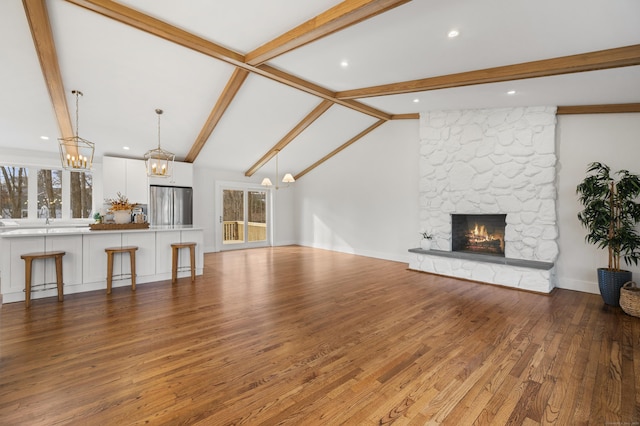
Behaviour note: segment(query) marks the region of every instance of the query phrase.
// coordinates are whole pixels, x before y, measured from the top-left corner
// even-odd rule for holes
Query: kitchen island
[[[196,242],[196,275],[202,275],[204,259],[203,252],[203,229],[190,226],[165,226],[146,229],[122,230],[91,230],[87,227],[67,228],[46,227],[30,229],[17,229],[0,233],[0,286],[3,304],[25,300],[25,265],[20,256],[26,253],[37,252],[64,251],[63,270],[64,294],[69,294],[104,289],[106,298],[107,257],[104,248],[111,247],[137,246],[136,259],[136,284],[155,282],[171,279],[171,243],[182,242]],[[32,284],[32,299],[57,296],[56,286],[55,265],[52,260],[44,260],[33,263]],[[129,259],[127,256],[119,256],[114,263],[114,276],[113,287],[131,286]],[[188,250],[180,250],[178,277],[190,276],[190,262]]]

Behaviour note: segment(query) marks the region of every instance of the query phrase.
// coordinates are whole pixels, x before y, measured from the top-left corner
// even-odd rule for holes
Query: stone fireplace
[[[464,214],[452,214],[451,222],[452,224],[452,251],[461,251],[475,253],[489,254],[504,257],[504,253],[505,243],[504,239],[506,214],[484,214],[480,215]]]
[[[553,265],[558,255],[555,197],[556,199],[555,107],[524,107],[514,108],[422,112],[420,119],[420,230],[433,234],[432,251],[413,249],[409,267],[417,270],[546,293],[554,289],[555,269]],[[474,247],[459,249],[460,236],[452,229],[458,215],[496,215],[504,217],[504,228],[492,237],[494,243],[481,242],[484,237],[479,236]],[[501,253],[478,253],[479,246],[501,245]],[[485,232],[490,225],[485,224]]]

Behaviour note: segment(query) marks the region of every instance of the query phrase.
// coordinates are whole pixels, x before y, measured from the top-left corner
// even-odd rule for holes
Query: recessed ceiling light
[[[125,150],[129,150],[131,148],[127,146],[123,146],[124,151]]]
[[[413,100],[414,103],[419,103],[420,101],[420,99],[416,98],[414,99]]]
[[[40,136],[40,139],[45,140],[49,140],[49,137],[47,136]]]
[[[516,91],[514,90],[510,90],[506,93],[509,95],[513,95],[516,94]]]
[[[348,67],[349,65],[348,61],[344,60],[342,62],[341,60],[340,66],[344,68]]]
[[[458,36],[459,35],[459,31],[457,30],[452,30],[448,33],[448,37],[450,38],[454,38]]]

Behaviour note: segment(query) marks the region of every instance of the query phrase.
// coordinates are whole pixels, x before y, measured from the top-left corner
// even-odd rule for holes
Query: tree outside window
[[[0,166],[0,217],[7,218],[26,218],[28,215],[28,178],[27,169],[22,167]]]
[[[37,205],[38,211],[38,218],[62,218],[62,170],[56,170],[42,169],[38,171],[38,187],[37,191],[38,195]]]
[[[249,222],[262,223],[262,224],[266,223],[266,191],[249,191],[248,193],[249,213],[248,211],[249,217],[248,218]]]
[[[92,174],[85,172],[70,172],[70,188],[71,218],[90,218],[92,207]]]

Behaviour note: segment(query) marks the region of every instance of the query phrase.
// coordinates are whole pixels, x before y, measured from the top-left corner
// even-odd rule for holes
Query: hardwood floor
[[[134,294],[129,287],[115,288],[109,297],[104,291],[66,296],[61,304],[55,298],[35,299],[28,311],[21,302],[0,307],[0,425],[232,424],[353,425],[382,424],[415,425],[433,424],[468,425],[478,424],[640,425],[640,319],[625,315],[619,308],[606,307],[599,296],[557,289],[551,297],[408,271],[406,264],[301,247],[281,247],[210,254],[205,255],[205,274],[192,285],[190,278],[138,285]]]

